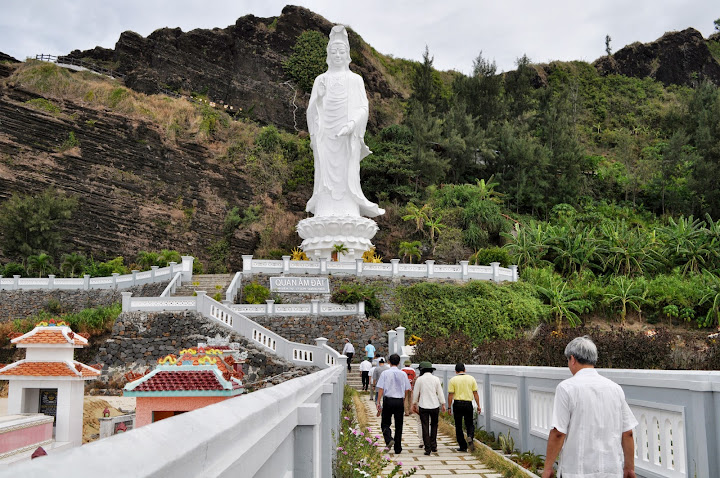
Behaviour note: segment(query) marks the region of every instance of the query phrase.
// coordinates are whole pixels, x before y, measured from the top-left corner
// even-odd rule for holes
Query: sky
[[[469,73],[478,54],[496,63],[498,71],[514,70],[516,60],[526,53],[533,63],[576,60],[591,62],[605,54],[605,36],[610,35],[613,52],[635,41],[646,43],[656,40],[666,32],[695,28],[707,37],[714,32],[714,20],[720,18],[720,1],[713,0],[370,0],[296,0],[292,4],[304,6],[332,22],[350,26],[378,51],[399,58],[421,60],[426,45],[437,69]],[[184,31],[200,28],[225,28],[247,13],[262,17],[279,16],[288,0],[3,0],[0,9],[0,51],[21,60],[36,54],[65,54],[75,49],[85,50],[98,46],[113,48],[122,31],[132,30],[146,37],[159,27],[179,27]]]

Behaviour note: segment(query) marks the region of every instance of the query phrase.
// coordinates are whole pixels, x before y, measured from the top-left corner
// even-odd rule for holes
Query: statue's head
[[[327,64],[331,67],[341,67],[349,68],[350,58],[350,50],[347,31],[343,25],[335,25],[332,29],[329,35],[329,40],[327,48]]]

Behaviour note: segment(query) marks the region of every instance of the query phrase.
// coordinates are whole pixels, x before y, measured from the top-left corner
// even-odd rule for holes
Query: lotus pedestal
[[[311,260],[318,260],[323,257],[330,260],[335,245],[343,244],[347,248],[347,252],[342,255],[339,260],[351,260],[362,258],[362,254],[373,247],[371,240],[378,230],[378,226],[373,220],[358,216],[320,216],[301,220],[297,226],[298,233],[303,240],[300,247],[308,255]]]

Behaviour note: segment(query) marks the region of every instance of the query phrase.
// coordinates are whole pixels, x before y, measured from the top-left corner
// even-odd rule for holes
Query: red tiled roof
[[[84,377],[89,376],[100,376],[99,372],[79,362],[73,361],[73,367],[69,366],[67,362],[48,362],[21,361],[11,364],[0,372],[0,376],[72,376],[76,377],[80,375]]]
[[[188,371],[180,370],[178,371],[160,371],[133,389],[137,392],[162,391],[187,391],[210,390],[225,390],[225,389],[212,371],[205,370],[197,371]],[[239,384],[233,383],[235,388],[239,388]]]
[[[11,342],[15,344],[68,344],[77,345],[87,345],[88,341],[83,337],[73,332],[67,327],[36,327],[31,331],[19,337],[12,339]]]

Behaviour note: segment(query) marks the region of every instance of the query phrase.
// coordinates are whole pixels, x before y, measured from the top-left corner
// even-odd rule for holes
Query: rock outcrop
[[[603,57],[595,61],[594,65],[602,75],[617,74],[639,78],[651,77],[667,85],[694,85],[699,81],[708,80],[720,86],[720,64],[713,56],[706,41],[700,32],[692,28],[678,32],[669,32],[654,42],[644,44],[637,42],[622,48],[613,55]]]
[[[19,61],[13,57],[6,54],[2,52],[0,52],[0,62],[9,62],[16,63]]]
[[[130,31],[122,33],[113,51],[98,47],[92,50],[71,52],[68,56],[113,63],[114,69],[126,75],[125,81],[127,86],[143,93],[158,93],[161,88],[206,94],[213,101],[241,107],[251,118],[264,123],[277,125],[289,130],[306,129],[305,110],[309,95],[296,89],[283,70],[283,62],[288,59],[298,36],[306,30],[316,30],[328,34],[333,25],[328,20],[302,7],[286,6],[279,17],[261,18],[250,15],[239,18],[235,24],[223,29],[196,29],[185,33],[180,28],[162,28],[145,37]],[[377,61],[372,60],[372,51],[355,32],[350,31],[350,42],[354,49],[352,69],[363,76],[371,103],[371,112],[377,111],[378,103],[401,95],[389,85]],[[383,126],[377,114],[371,113],[370,128]]]

